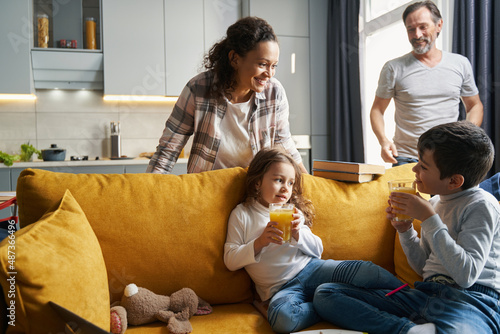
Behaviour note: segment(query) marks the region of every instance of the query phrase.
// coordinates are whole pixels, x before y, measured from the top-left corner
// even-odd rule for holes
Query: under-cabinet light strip
[[[137,95],[106,95],[102,98],[106,101],[127,101],[131,102],[152,101],[176,102],[178,98],[177,96],[157,96]]]
[[[36,99],[36,95],[32,94],[0,94],[0,100],[34,100]]]

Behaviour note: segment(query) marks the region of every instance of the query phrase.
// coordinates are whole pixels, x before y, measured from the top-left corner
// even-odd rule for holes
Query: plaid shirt
[[[192,78],[184,88],[179,97],[167,122],[156,152],[151,159],[147,171],[153,173],[170,173],[189,137],[194,134],[193,143],[189,157],[187,169],[188,173],[192,173],[212,170],[216,160],[221,136],[221,122],[226,112],[227,103],[220,103],[215,99],[208,97],[214,78],[213,72],[207,71]],[[289,108],[287,98],[284,89],[277,79],[271,77],[263,92],[255,94],[255,105],[253,105],[249,114],[248,130],[250,137],[251,148],[254,155],[262,148],[278,145],[288,152],[298,163],[302,162],[301,156],[297,150],[291,136],[288,119],[289,115]]]

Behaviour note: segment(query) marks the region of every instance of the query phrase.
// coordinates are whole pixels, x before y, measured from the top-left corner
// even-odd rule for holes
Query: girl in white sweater
[[[253,159],[248,169],[245,199],[232,212],[229,219],[227,236],[224,255],[224,261],[230,271],[245,268],[254,282],[261,300],[269,302],[268,319],[273,329],[278,332],[287,333],[307,328],[321,320],[313,305],[313,298],[317,285],[328,282],[340,282],[349,283],[360,287],[394,289],[403,284],[390,273],[370,262],[360,261],[348,261],[322,260],[323,245],[321,239],[312,233],[311,229],[314,216],[313,204],[302,196],[301,170],[293,158],[277,149],[263,149]],[[278,223],[269,221],[269,203],[293,203],[296,207],[292,224],[292,240],[288,243],[283,243],[282,232],[276,227]]]

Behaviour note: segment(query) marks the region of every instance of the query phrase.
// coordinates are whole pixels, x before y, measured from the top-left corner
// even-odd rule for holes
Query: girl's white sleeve
[[[298,243],[293,237],[292,240],[292,245],[297,245],[301,251],[305,254],[316,258],[320,258],[323,251],[323,246],[321,238],[312,233],[311,229],[306,225],[304,223],[304,218],[302,214],[301,223],[301,228],[299,232],[299,239]]]
[[[224,263],[229,270],[234,271],[243,268],[248,265],[258,262],[259,256],[256,258],[254,254],[254,239],[245,244],[245,226],[249,223],[249,217],[237,207],[231,213],[228,222],[228,228],[226,242],[224,248]]]

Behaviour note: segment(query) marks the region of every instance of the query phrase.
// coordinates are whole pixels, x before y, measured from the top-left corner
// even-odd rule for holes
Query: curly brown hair
[[[292,157],[280,149],[272,148],[264,148],[256,154],[249,166],[246,179],[246,191],[242,202],[247,203],[251,203],[259,198],[259,194],[257,190],[257,184],[261,182],[265,173],[269,170],[272,164],[280,162],[291,164],[295,171],[295,182],[293,186],[291,198],[290,198],[289,202],[295,205],[304,215],[306,225],[312,227],[313,220],[315,215],[313,203],[303,196],[302,172],[299,166]]]
[[[277,43],[278,40],[271,26],[263,19],[256,17],[245,17],[232,24],[227,30],[225,38],[212,46],[208,53],[204,56],[203,65],[206,69],[214,72],[215,76],[212,92],[212,97],[221,100],[227,93],[230,97],[230,91],[234,90],[236,86],[235,71],[229,58],[229,54],[232,50],[241,57],[245,57],[248,52],[254,50],[259,42],[268,41],[273,41]]]

